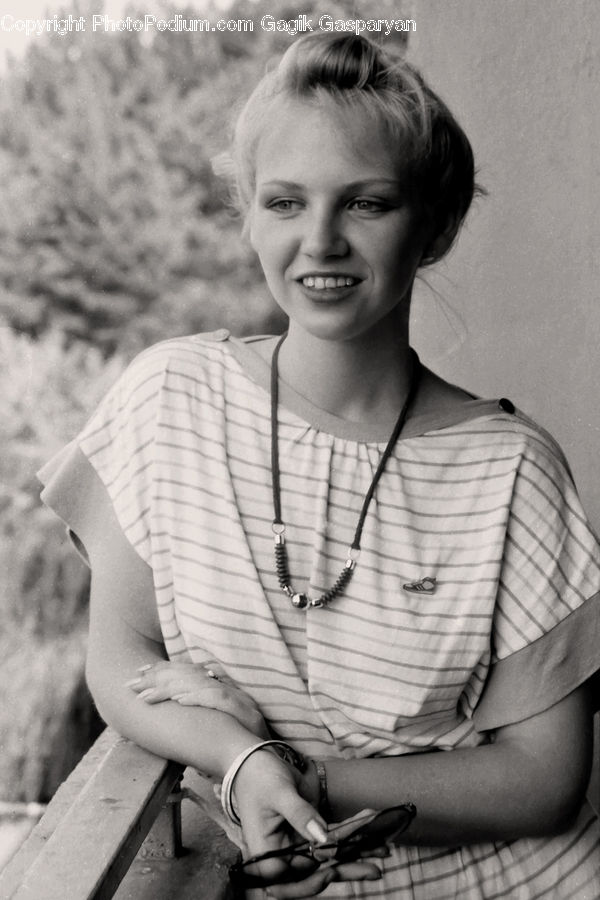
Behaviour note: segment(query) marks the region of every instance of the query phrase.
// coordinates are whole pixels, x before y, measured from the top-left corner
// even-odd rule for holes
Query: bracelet
[[[317,773],[319,784],[319,795],[317,807],[318,811],[326,821],[329,821],[331,814],[331,810],[329,802],[328,793],[327,773],[324,763],[320,760],[313,760]]]
[[[221,804],[226,815],[234,825],[241,826],[241,821],[233,806],[233,788],[235,780],[241,768],[248,758],[256,752],[269,747],[277,748],[281,751],[281,759],[295,767],[301,774],[306,770],[307,762],[305,757],[284,741],[278,740],[268,740],[259,743],[243,751],[236,757],[224,776],[221,789]]]

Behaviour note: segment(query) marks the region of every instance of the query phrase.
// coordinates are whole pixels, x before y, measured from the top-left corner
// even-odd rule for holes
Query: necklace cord
[[[279,389],[278,360],[280,349],[288,333],[284,332],[274,349],[271,366],[271,459],[272,481],[274,516],[274,524],[283,525],[281,514],[280,471],[279,460],[278,421]]]
[[[411,347],[410,356],[409,389],[407,396],[388,442],[381,457],[377,468],[364,499],[353,541],[351,545],[353,550],[359,550],[362,532],[368,509],[378,483],[405,423],[411,405],[418,389],[420,378],[420,365],[415,352]]]
[[[273,497],[276,569],[281,588],[291,598],[294,605],[300,607],[325,605],[343,591],[353,572],[355,560],[349,559],[333,587],[317,600],[309,601],[305,594],[294,594],[290,582],[284,536],[285,526],[281,517],[281,502],[278,424],[279,389],[278,359],[280,350],[287,335],[286,331],[277,343],[272,356],[271,373],[271,461]],[[350,550],[359,552],[362,533],[369,506],[378,483],[405,423],[410,408],[415,398],[420,383],[421,367],[417,354],[411,347],[410,354],[409,388],[406,398],[387,444],[381,456],[376,470],[364,499]]]

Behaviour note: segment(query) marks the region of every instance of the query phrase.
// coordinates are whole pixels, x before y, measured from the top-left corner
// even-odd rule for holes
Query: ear
[[[441,259],[449,250],[457,235],[461,222],[456,216],[450,216],[442,231],[436,229],[436,233],[430,242],[426,244],[421,260],[421,265],[431,264]]]

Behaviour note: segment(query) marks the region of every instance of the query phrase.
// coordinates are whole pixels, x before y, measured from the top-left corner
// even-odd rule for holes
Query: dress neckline
[[[280,408],[294,414],[317,430],[342,439],[368,443],[386,443],[389,437],[389,423],[363,425],[359,422],[346,420],[316,406],[283,381],[280,385]],[[445,406],[433,411],[414,415],[407,420],[399,440],[403,441],[433,431],[442,430],[483,416],[506,412],[499,401],[474,397],[458,407],[450,410]],[[228,336],[228,343],[235,359],[247,375],[270,395],[270,363],[252,346],[259,341],[274,339],[271,334],[242,339]]]

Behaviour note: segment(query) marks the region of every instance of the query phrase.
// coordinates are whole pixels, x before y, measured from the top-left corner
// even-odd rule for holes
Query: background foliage
[[[267,292],[252,254],[240,237],[240,225],[228,201],[226,188],[215,176],[210,161],[227,147],[229,121],[271,58],[286,49],[293,38],[284,33],[268,33],[257,27],[253,33],[72,33],[65,38],[36,39],[23,61],[14,61],[0,84],[0,335],[0,567],[3,574],[0,606],[4,628],[0,646],[0,800],[47,800],[99,728],[82,679],[86,620],[87,573],[65,538],[63,526],[39,502],[35,471],[75,434],[131,356],[146,345],[173,335],[227,326],[236,334],[276,331],[284,324]],[[258,19],[268,12],[285,19],[324,13],[345,18],[361,16],[360,4],[350,2],[269,3],[238,0],[226,13],[207,10],[201,16]],[[376,14],[399,17],[397,5],[382,1]],[[196,9],[178,10],[186,18],[197,17]],[[85,14],[76,6],[64,13]]]
[[[66,347],[64,338],[56,329],[35,340],[5,327],[0,330],[0,496],[0,570],[3,574],[0,596],[0,731],[2,746],[0,756],[0,800],[47,800],[98,732],[98,726],[83,684],[83,668],[88,580],[87,570],[66,539],[64,528],[52,513],[38,502],[39,486],[34,472],[81,428],[89,409],[97,403],[120,372],[124,363],[118,355],[106,361],[98,349],[80,343]]]

